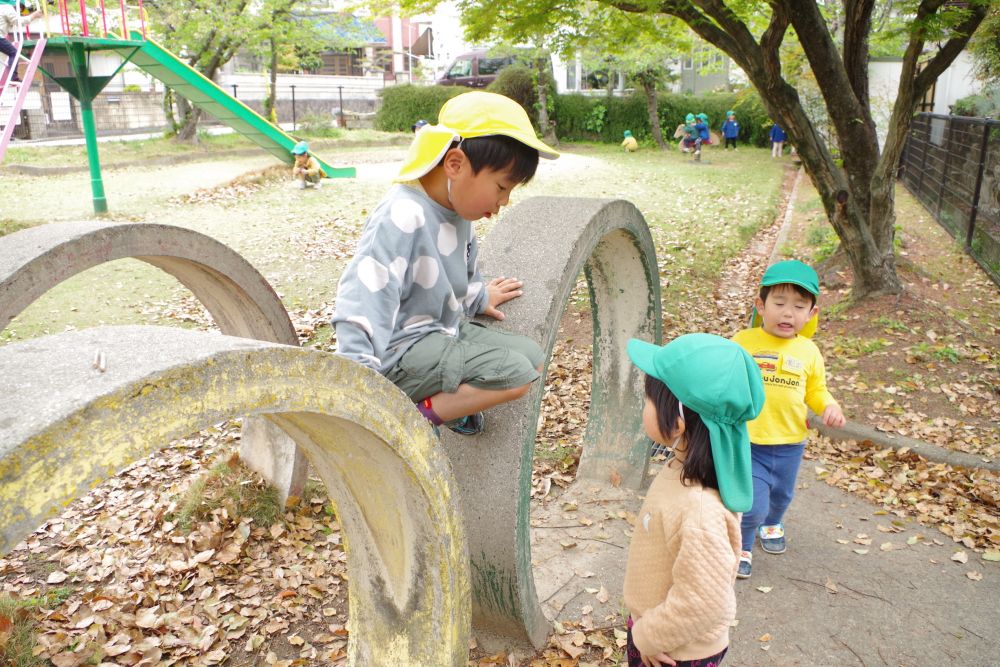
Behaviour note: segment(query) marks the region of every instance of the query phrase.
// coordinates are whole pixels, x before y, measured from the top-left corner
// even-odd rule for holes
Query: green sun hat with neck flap
[[[439,163],[453,143],[465,139],[498,135],[510,137],[538,151],[540,158],[556,159],[560,154],[539,139],[524,108],[514,100],[502,95],[480,91],[472,91],[453,97],[444,104],[439,113],[437,124],[424,126],[416,135],[398,175],[394,180],[398,183],[415,180],[428,173]]]
[[[632,361],[639,369],[663,382],[684,406],[698,413],[710,433],[711,449],[721,497],[725,507],[734,512],[745,512],[751,508],[753,492],[750,445],[746,422],[757,417],[764,405],[765,393],[758,365],[750,355],[734,342],[712,334],[695,333],[681,336],[662,347],[634,338],[628,342],[627,351]]]

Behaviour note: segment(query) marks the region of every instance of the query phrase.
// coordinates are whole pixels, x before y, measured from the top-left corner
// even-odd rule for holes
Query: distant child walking
[[[843,426],[845,419],[841,409],[827,389],[823,356],[810,338],[816,327],[818,311],[819,278],[812,268],[796,259],[776,263],[765,271],[756,303],[753,326],[737,333],[732,339],[752,356],[761,370],[767,399],[761,414],[749,424],[753,475],[753,505],[742,517],[742,542],[738,578],[751,577],[753,543],[758,535],[763,551],[773,554],[785,553],[786,543],[783,516],[793,497],[797,474],[802,460],[807,434],[807,406],[820,416],[825,425],[833,427]]]
[[[737,140],[739,136],[740,126],[736,118],[734,110],[726,111],[727,119],[722,126],[722,133],[725,140],[725,147],[728,151],[730,144],[734,150],[737,150]]]
[[[559,154],[539,140],[525,111],[517,102],[498,94],[475,91],[453,97],[440,109],[438,125],[426,125],[416,133],[396,183],[367,220],[355,255],[340,280],[333,323],[336,329],[339,353],[382,373],[414,401],[418,410],[436,427],[443,423],[458,434],[474,435],[484,430],[483,410],[522,397],[539,378],[544,356],[538,344],[526,337],[491,329],[469,320],[478,314],[504,320],[500,305],[522,294],[523,282],[508,276],[485,281],[478,269],[478,243],[471,221],[494,216],[508,203],[512,190],[534,176],[540,157],[555,159]]]
[[[7,38],[8,33],[13,33],[21,26],[29,23],[42,14],[42,10],[38,9],[23,17],[19,16],[16,7],[20,6],[19,0],[0,0],[0,52],[8,57],[8,66],[11,70],[9,80],[17,84],[21,81],[18,73],[17,48]],[[0,75],[3,71],[2,65],[0,66]]]
[[[641,510],[630,546],[623,593],[630,615],[627,624],[627,655],[629,667],[657,667],[664,665],[715,667],[721,663],[729,645],[729,630],[736,613],[734,583],[740,546],[739,513],[750,508],[752,499],[749,440],[745,422],[757,416],[765,402],[759,369],[752,358],[735,343],[714,335],[697,333],[682,336],[662,347],[634,339],[629,341],[627,351],[634,364],[646,374],[643,425],[649,438],[673,450],[674,454],[650,486]]]
[[[787,135],[783,129],[775,122],[770,131],[769,137],[772,144],[772,158],[780,158],[783,154],[783,145],[787,138]]]

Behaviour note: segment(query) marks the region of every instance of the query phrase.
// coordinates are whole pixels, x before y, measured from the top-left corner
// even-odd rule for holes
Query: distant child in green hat
[[[740,127],[733,110],[727,112],[727,118],[722,127],[722,133],[725,140],[725,149],[728,150],[731,144],[734,151],[737,150],[737,142],[739,135]]]
[[[697,119],[693,113],[687,113],[682,130],[683,136],[681,143],[681,150],[684,152],[695,152],[700,155],[701,140],[700,133],[696,127]]]
[[[320,164],[309,152],[308,144],[304,141],[300,141],[293,148],[291,152],[294,157],[294,163],[292,172],[293,178],[297,180],[297,188],[302,189],[309,187],[321,188],[323,173]]]
[[[682,336],[662,347],[634,339],[629,341],[627,351],[634,364],[646,374],[643,424],[650,439],[673,450],[674,455],[652,482],[641,509],[629,549],[623,593],[630,615],[627,624],[627,655],[629,667],[656,665],[720,665],[729,645],[729,630],[736,613],[734,583],[740,549],[739,513],[750,508],[752,488],[747,421],[757,416],[764,404],[764,390],[755,360],[736,344],[719,336],[697,333]]]
[[[634,152],[638,150],[638,145],[637,141],[629,130],[625,130],[622,145],[626,152]]]
[[[812,268],[796,259],[776,263],[767,269],[763,277],[750,328],[738,332],[732,339],[754,358],[762,373],[767,399],[761,415],[747,425],[750,433],[753,476],[753,505],[742,517],[742,546],[738,578],[750,578],[752,566],[752,548],[757,534],[765,553],[780,554],[787,550],[782,519],[793,497],[797,474],[802,460],[807,434],[807,406],[820,416],[825,426],[843,427],[845,419],[841,409],[827,389],[823,356],[810,338],[816,329],[818,310],[819,278]]]

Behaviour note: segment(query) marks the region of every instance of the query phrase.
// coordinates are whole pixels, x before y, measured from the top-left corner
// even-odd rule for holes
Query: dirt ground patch
[[[897,267],[906,290],[900,295],[884,296],[858,304],[849,303],[850,273],[835,256],[821,272],[825,290],[820,299],[822,323],[815,340],[824,354],[830,377],[830,387],[849,419],[948,448],[995,459],[1000,455],[1000,374],[1000,289],[919,204],[901,186],[897,192]],[[813,188],[806,181],[800,191],[788,238],[781,253],[821,266],[833,247],[832,233]]]

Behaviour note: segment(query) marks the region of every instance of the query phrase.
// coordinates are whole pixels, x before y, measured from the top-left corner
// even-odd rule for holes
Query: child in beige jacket
[[[650,439],[673,450],[673,455],[653,482],[642,506],[629,550],[624,589],[625,603],[629,610],[627,645],[628,667],[654,667],[680,665],[686,667],[715,667],[720,664],[729,646],[729,628],[736,611],[734,585],[741,542],[739,513],[750,508],[752,500],[750,445],[745,421],[755,418],[764,405],[764,390],[759,369],[752,357],[731,341],[709,334],[687,334],[662,347],[632,339],[627,352],[637,367],[646,373],[643,424]]]

